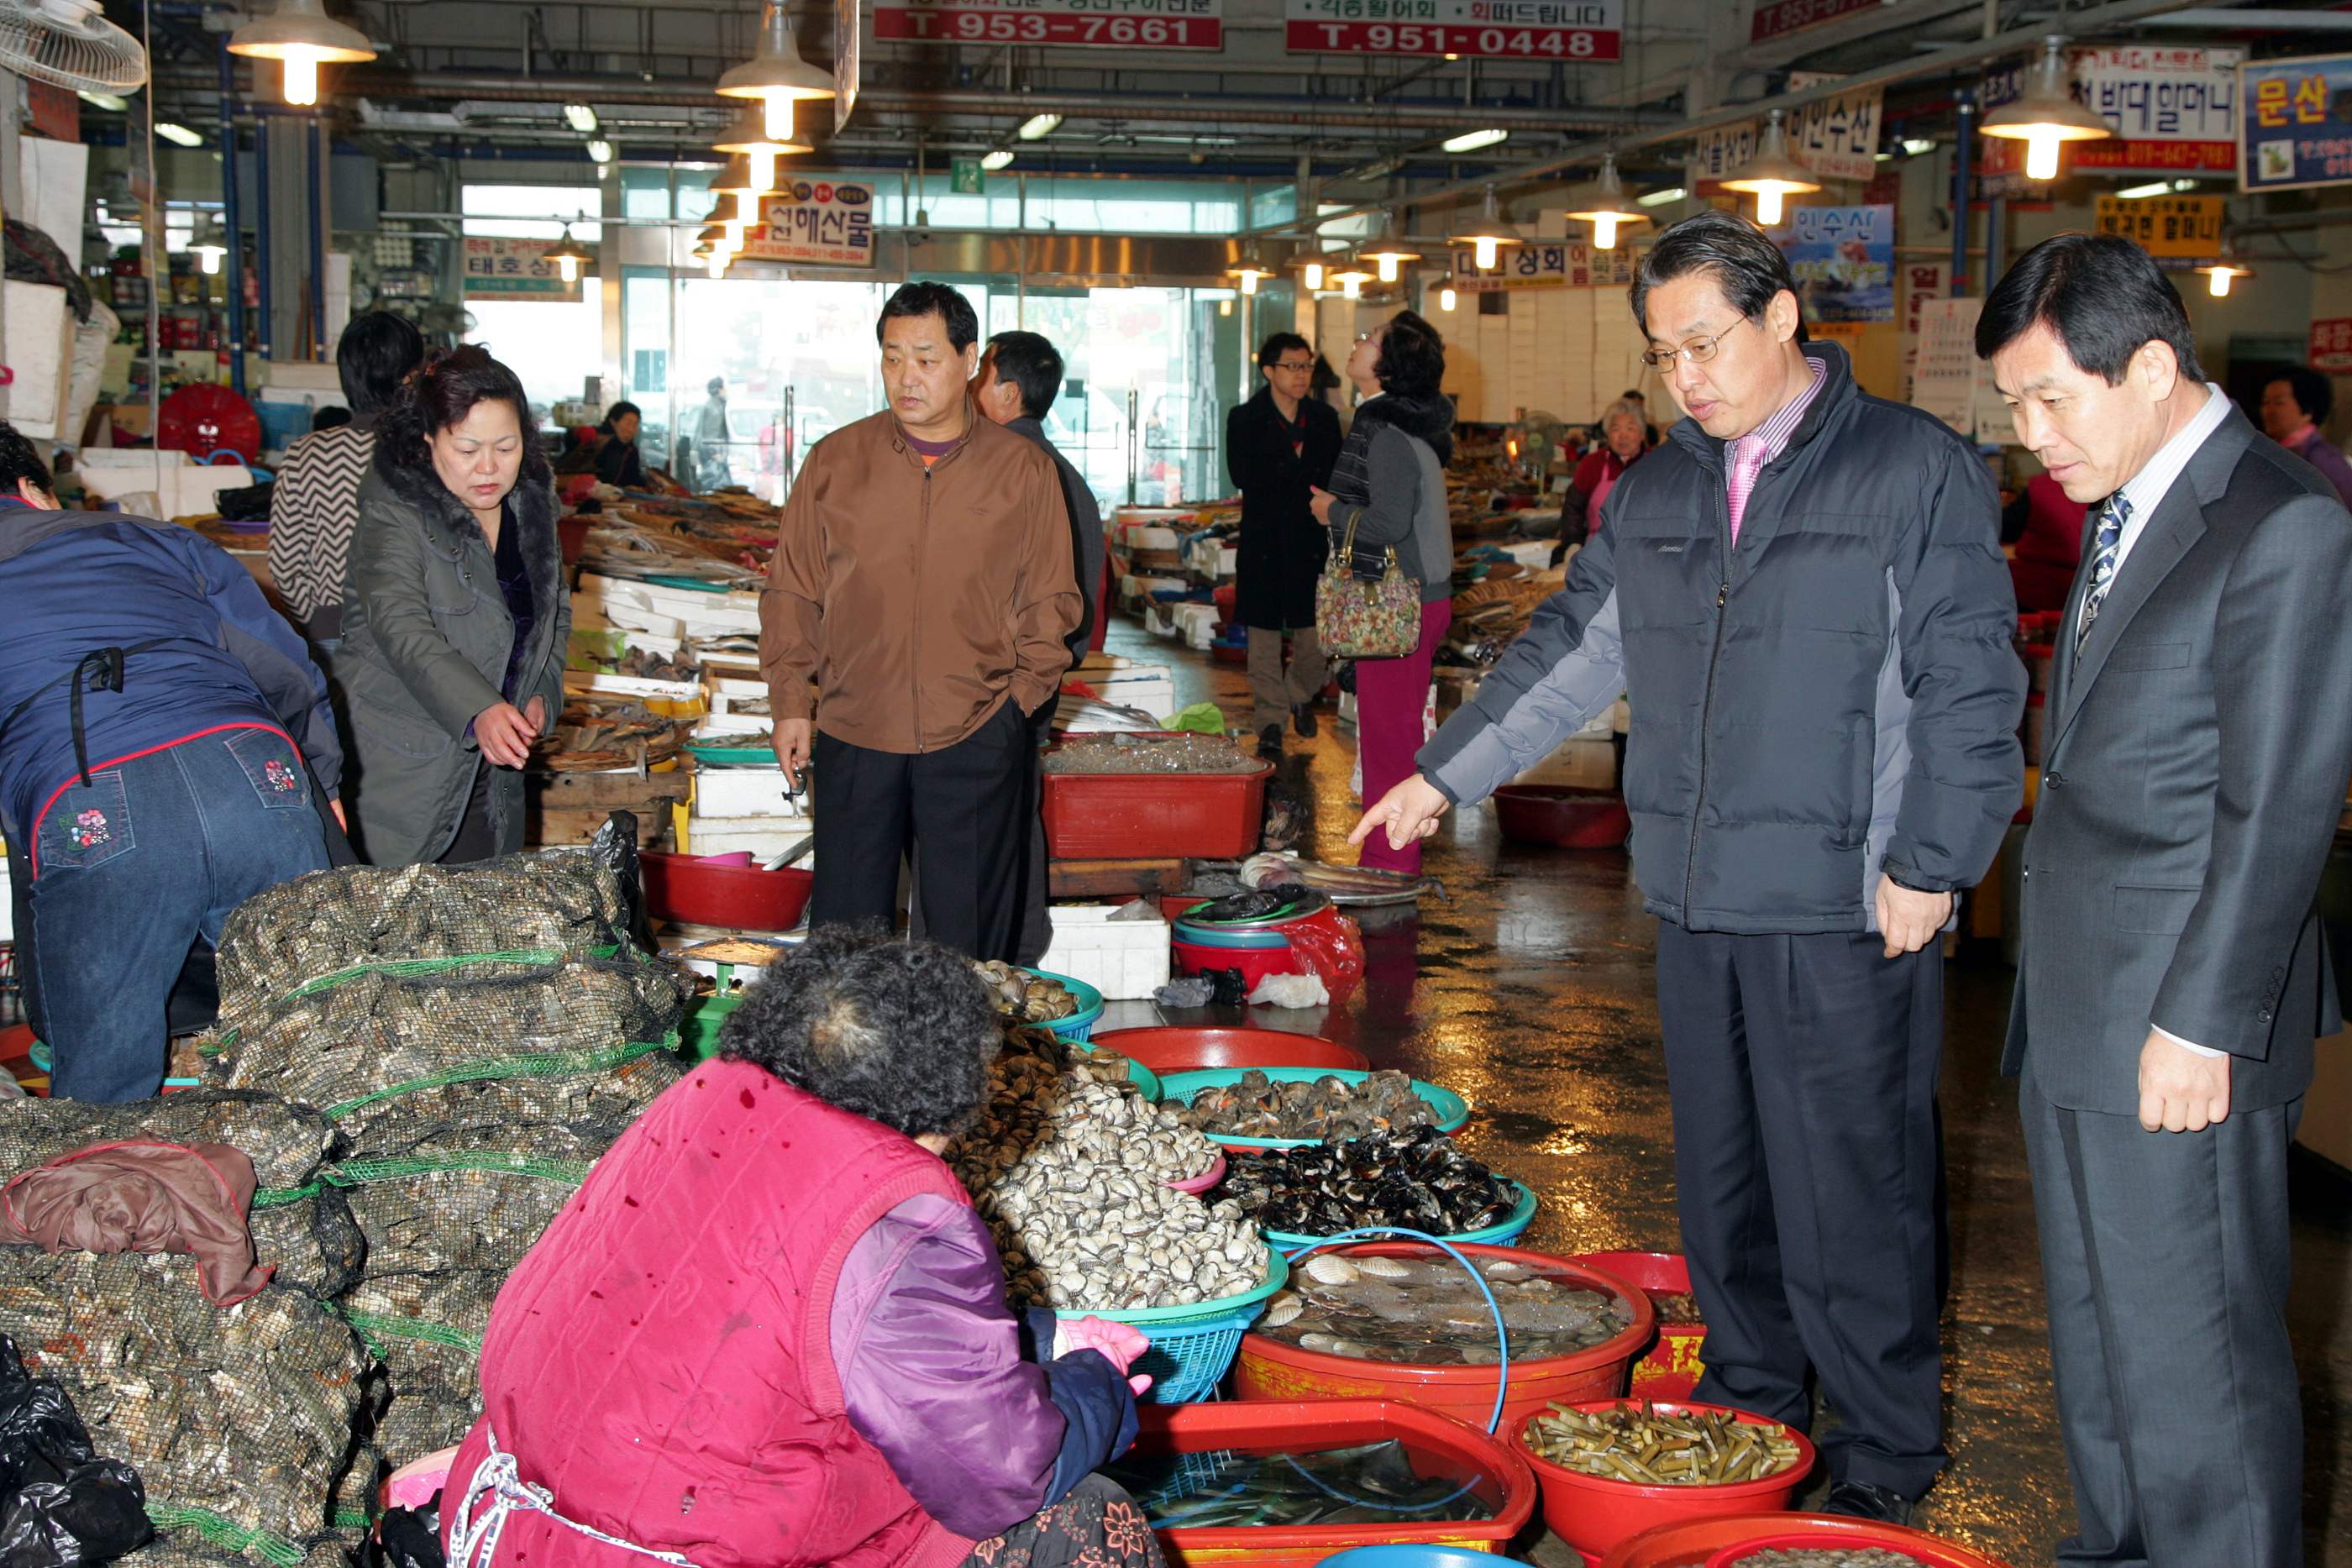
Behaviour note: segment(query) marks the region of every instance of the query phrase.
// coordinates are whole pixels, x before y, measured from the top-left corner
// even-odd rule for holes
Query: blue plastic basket
[[[1037,969],[1023,969],[1022,972],[1057,981],[1069,990],[1080,1004],[1078,1012],[1066,1019],[1049,1021],[1046,1026],[1056,1035],[1068,1040],[1089,1040],[1094,1027],[1103,1015],[1105,999],[1099,990],[1089,984],[1073,977]]]
[[[1129,1370],[1155,1379],[1145,1397],[1158,1403],[1190,1403],[1209,1397],[1233,1362],[1244,1330],[1261,1314],[1266,1299],[1287,1284],[1288,1262],[1279,1251],[1270,1253],[1272,1269],[1267,1280],[1251,1291],[1194,1305],[1125,1312],[1070,1310],[1057,1312],[1057,1317],[1071,1320],[1092,1316],[1137,1327],[1150,1340],[1150,1347]]]

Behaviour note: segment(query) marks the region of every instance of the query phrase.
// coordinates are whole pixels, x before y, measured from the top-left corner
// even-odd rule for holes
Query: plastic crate
[[[1240,858],[1256,851],[1262,828],[1265,783],[1274,769],[1270,761],[1243,774],[1085,774],[1047,772],[1044,777],[1043,812],[1051,855],[1059,859]]]

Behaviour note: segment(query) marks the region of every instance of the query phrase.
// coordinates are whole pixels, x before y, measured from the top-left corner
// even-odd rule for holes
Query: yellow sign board
[[[2115,234],[2134,241],[2156,257],[2205,258],[2221,255],[2224,198],[2218,195],[2172,195],[2131,199],[2103,195],[2096,198],[2096,229],[2103,234]]]

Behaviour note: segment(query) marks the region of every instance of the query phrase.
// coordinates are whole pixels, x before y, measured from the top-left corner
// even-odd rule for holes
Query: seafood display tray
[[[1370,1061],[1360,1051],[1320,1037],[1264,1028],[1221,1028],[1163,1025],[1120,1030],[1105,1033],[1097,1041],[1166,1077],[1187,1071],[1295,1067],[1324,1071],[1369,1071]]]
[[[1430,1522],[1176,1528],[1155,1531],[1171,1568],[1310,1568],[1337,1552],[1360,1546],[1397,1543],[1439,1544],[1497,1553],[1523,1529],[1534,1511],[1537,1491],[1531,1467],[1505,1442],[1440,1416],[1390,1401],[1342,1400],[1307,1403],[1250,1402],[1147,1406],[1140,1410],[1137,1453],[1297,1452],[1397,1439],[1406,1447],[1419,1473],[1472,1483],[1474,1493],[1494,1511],[1491,1520]]]
[[[1236,1393],[1243,1401],[1388,1399],[1402,1401],[1483,1431],[1494,1414],[1499,1369],[1490,1366],[1426,1364],[1362,1360],[1311,1351],[1255,1333],[1244,1336],[1237,1357]],[[1473,1260],[1513,1261],[1614,1297],[1631,1305],[1633,1319],[1622,1333],[1602,1343],[1570,1354],[1513,1361],[1504,1396],[1502,1436],[1507,1439],[1519,1420],[1554,1402],[1612,1398],[1623,1390],[1629,1363],[1651,1339],[1654,1315],[1645,1293],[1622,1277],[1576,1259],[1502,1246],[1448,1242]],[[1331,1249],[1344,1258],[1387,1257],[1431,1261],[1445,1255],[1429,1243],[1400,1240],[1349,1244]]]
[[[1201,1091],[1237,1084],[1250,1069],[1224,1069],[1168,1074],[1162,1080],[1165,1097],[1189,1104]],[[1412,1089],[1436,1112],[1438,1131],[1451,1134],[1467,1124],[1471,1107],[1465,1097],[1425,1081],[1412,1079]],[[1267,1067],[1256,1069],[1271,1082],[1311,1081],[1328,1074],[1353,1085],[1370,1078],[1370,1071],[1333,1069]],[[1205,1133],[1212,1142],[1237,1148],[1287,1148],[1316,1143],[1317,1139],[1268,1139]]]
[[[1048,1020],[1041,1025],[1064,1039],[1085,1041],[1090,1040],[1093,1027],[1104,1012],[1104,999],[1099,990],[1079,978],[1033,968],[1023,971],[1061,984],[1078,1000],[1079,1010],[1068,1018]]]
[[[1799,1454],[1791,1467],[1759,1479],[1729,1484],[1653,1485],[1591,1475],[1547,1460],[1528,1450],[1524,1431],[1538,1411],[1510,1428],[1508,1440],[1528,1462],[1541,1486],[1543,1517],[1551,1529],[1591,1560],[1603,1558],[1622,1541],[1662,1523],[1786,1507],[1814,1466],[1816,1452],[1803,1433],[1787,1427]],[[1659,1401],[1651,1406],[1661,1415],[1727,1412],[1748,1425],[1779,1426],[1755,1416],[1719,1406]],[[1605,1411],[1625,1401],[1604,1399],[1565,1403],[1568,1408],[1587,1412]]]
[[[1511,1214],[1496,1225],[1443,1238],[1448,1243],[1456,1245],[1474,1244],[1507,1246],[1518,1239],[1531,1224],[1540,1204],[1537,1194],[1523,1184],[1515,1181],[1510,1184],[1521,1196]],[[1286,1251],[1319,1246],[1328,1239],[1269,1230],[1263,1231],[1269,1243]]]

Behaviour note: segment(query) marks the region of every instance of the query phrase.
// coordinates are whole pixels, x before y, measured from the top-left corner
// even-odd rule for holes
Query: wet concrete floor
[[[1366,922],[1367,984],[1342,1007],[1309,1009],[1248,1009],[1251,1022],[1345,1040],[1372,1060],[1464,1092],[1476,1103],[1465,1146],[1539,1193],[1543,1206],[1523,1245],[1549,1251],[1679,1250],[1667,1092],[1654,994],[1654,919],[1643,913],[1622,851],[1566,851],[1506,841],[1487,809],[1455,811],[1425,850],[1424,870],[1444,881],[1449,897]],[[2053,1544],[2074,1529],[2072,1505],[2049,1375],[2037,1242],[2013,1084],[1996,1075],[2012,975],[1989,943],[1970,943],[1948,964],[1947,1049],[1942,1092],[1950,1196],[1952,1288],[1944,1320],[1948,1442],[1953,1458],[1916,1522],[2023,1568],[2053,1563]],[[2352,1568],[2352,1253],[2344,1216],[2315,1206],[2294,1222],[2295,1279],[2289,1312],[2304,1379],[2308,1560],[2316,1568]],[[1317,740],[1289,737],[1280,776],[1309,803],[1312,825],[1298,852],[1351,864],[1353,737],[1324,710]],[[1251,711],[1243,673],[1114,619],[1109,650],[1175,668],[1179,705],[1213,700],[1242,732]],[[1145,1004],[1116,1004],[1103,1025],[1229,1020]],[[1549,1536],[1531,1555],[1549,1568],[1574,1568],[1576,1553]]]

